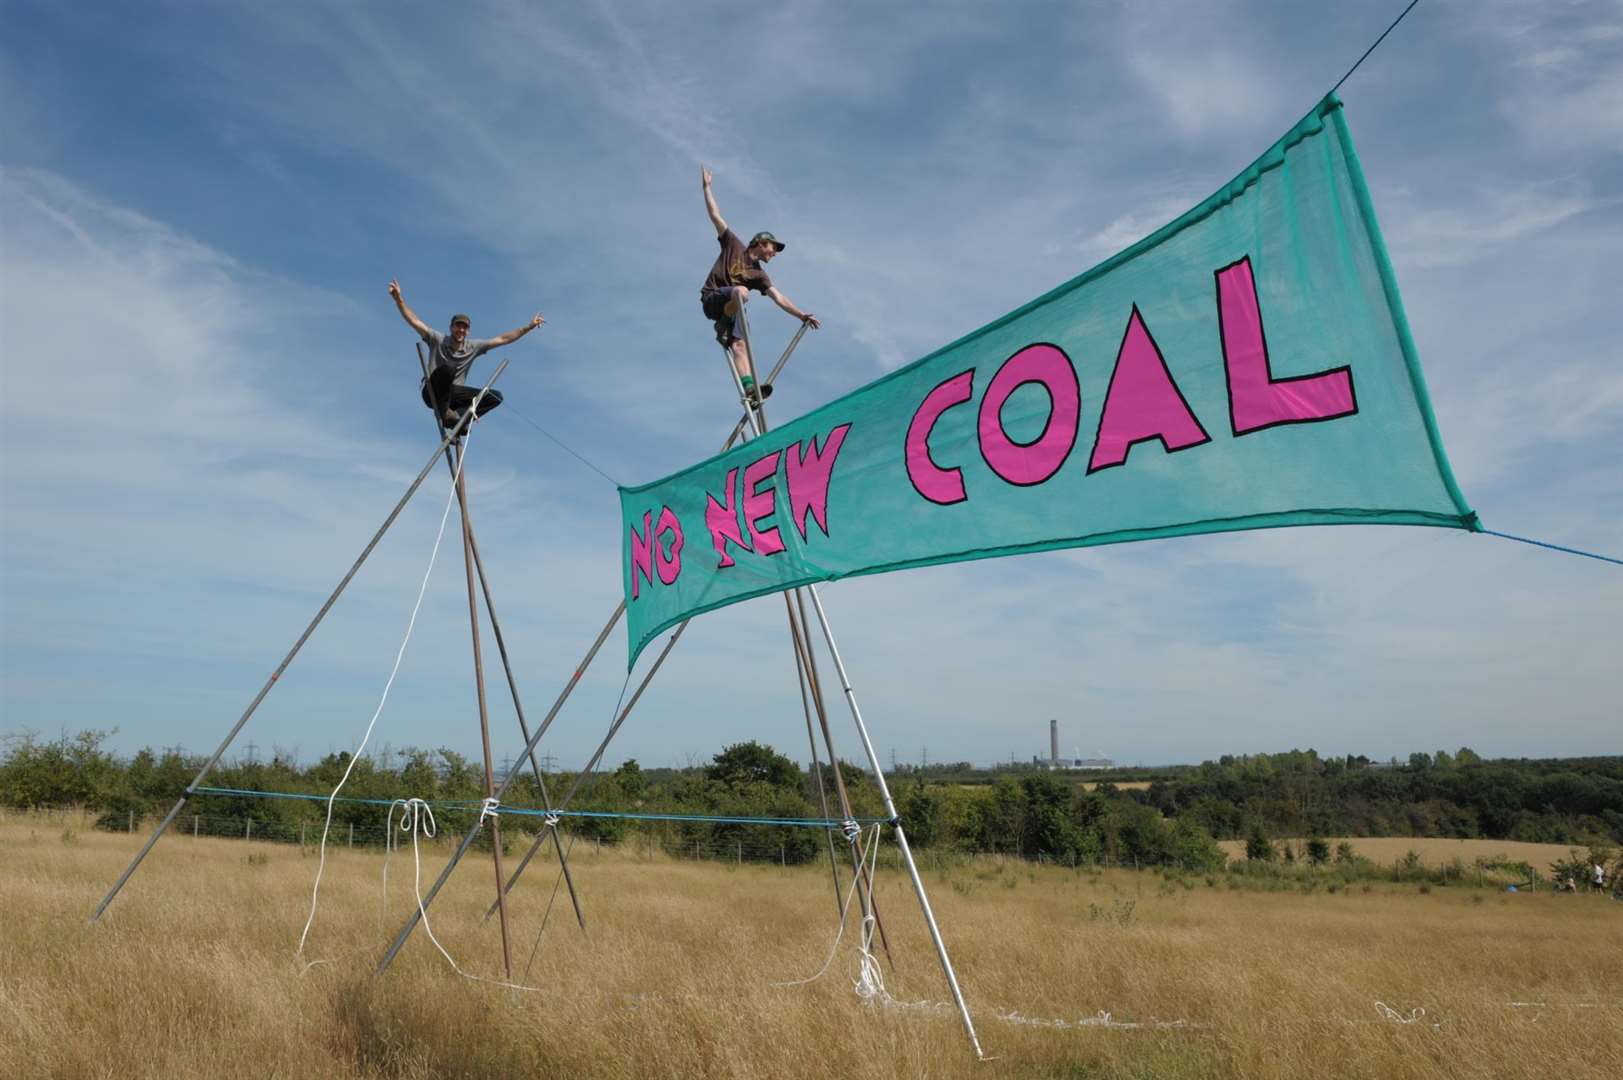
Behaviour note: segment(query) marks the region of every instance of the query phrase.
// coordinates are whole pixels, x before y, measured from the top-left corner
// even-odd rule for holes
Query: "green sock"
[[[755,386],[755,381],[753,377],[749,375],[743,375],[740,381],[742,387],[746,393]]]

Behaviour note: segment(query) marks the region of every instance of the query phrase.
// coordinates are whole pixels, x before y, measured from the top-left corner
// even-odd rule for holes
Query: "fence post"
[[[780,867],[786,867],[786,844],[780,842]]]
[[[742,858],[742,843],[740,839],[737,843],[737,865],[741,866]]]
[[[699,841],[696,837],[694,845],[694,857],[696,861],[700,858],[700,852]]]
[[[252,819],[248,817],[245,821],[245,839],[251,839]]]
[[[199,819],[198,815],[194,815],[194,838],[198,837],[199,827]]]
[[[351,821],[348,828],[349,835],[348,836],[348,846],[352,848],[354,840],[354,825]]]
[[[305,823],[301,822],[300,829],[300,839],[299,841],[301,848],[305,846],[306,840],[306,827]]]
[[[132,833],[134,832],[134,814],[132,808],[128,813],[128,831]]]

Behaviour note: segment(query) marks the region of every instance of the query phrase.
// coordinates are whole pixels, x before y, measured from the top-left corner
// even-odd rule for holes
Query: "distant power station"
[[[1046,765],[1051,771],[1068,770],[1107,770],[1115,767],[1114,761],[1103,757],[1087,758],[1078,757],[1064,758],[1060,757],[1058,725],[1057,720],[1050,720],[1050,750]],[[1041,766],[1046,762],[1039,756],[1034,756],[1033,764]]]

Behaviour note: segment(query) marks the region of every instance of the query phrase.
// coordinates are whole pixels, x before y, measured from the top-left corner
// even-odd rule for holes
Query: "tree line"
[[[1225,757],[1202,764],[1097,776],[1023,766],[988,771],[954,765],[949,780],[917,770],[892,779],[897,810],[915,847],[969,853],[997,853],[1076,865],[1109,862],[1203,870],[1224,866],[1219,840],[1244,840],[1253,860],[1272,859],[1277,838],[1298,838],[1302,857],[1319,863],[1333,856],[1326,836],[1478,837],[1606,847],[1623,842],[1623,758],[1483,760],[1464,747],[1381,765],[1362,757],[1321,757],[1312,750]],[[705,765],[682,769],[644,769],[634,760],[586,780],[571,809],[612,813],[679,814],[706,818],[807,819],[838,816],[837,788],[843,785],[856,818],[885,817],[874,777],[847,761],[812,772],[770,747],[751,741],[725,747]],[[79,806],[95,812],[109,829],[168,810],[204,761],[177,749],[119,757],[105,748],[112,732],[84,731],[47,741],[29,733],[6,737],[0,761],[0,805],[16,808]],[[207,780],[210,787],[324,797],[348,770],[345,797],[385,801],[410,797],[475,804],[484,795],[482,767],[452,749],[409,749],[391,754],[389,764],[336,752],[307,767],[284,755],[220,765]],[[611,844],[635,836],[670,847],[770,851],[786,862],[808,862],[827,846],[819,828],[706,820],[646,821],[611,817],[568,819],[571,832]],[[208,818],[250,823],[266,832],[322,822],[324,803],[256,795],[199,794],[188,811]],[[383,809],[375,804],[337,803],[333,823],[377,833]],[[504,800],[511,806],[543,806],[536,776],[525,771]],[[577,776],[566,771],[544,777],[554,799],[573,786]]]

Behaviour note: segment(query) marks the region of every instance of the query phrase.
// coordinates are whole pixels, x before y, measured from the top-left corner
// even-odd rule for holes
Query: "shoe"
[[[745,386],[745,398],[752,407],[758,406],[764,399],[770,397],[773,391],[772,384],[762,384],[758,386],[752,382]]]

